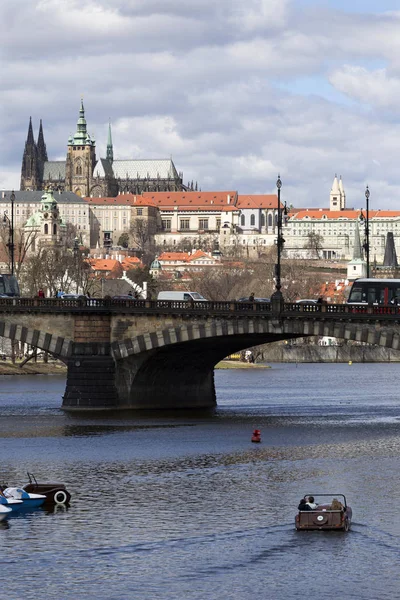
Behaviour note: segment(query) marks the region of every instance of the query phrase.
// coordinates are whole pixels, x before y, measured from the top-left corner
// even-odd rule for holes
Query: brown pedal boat
[[[48,482],[42,483],[37,481],[35,476],[31,473],[27,472],[29,483],[23,486],[24,490],[30,493],[41,494],[46,496],[45,505],[69,505],[71,499],[71,495],[64,484]]]
[[[317,507],[312,510],[300,510],[295,518],[295,526],[297,530],[332,530],[349,532],[352,519],[352,509],[347,504],[346,497],[342,494],[308,494],[303,497],[306,498],[312,495],[318,503]],[[325,503],[319,503],[323,498]],[[325,501],[330,498],[330,502]]]

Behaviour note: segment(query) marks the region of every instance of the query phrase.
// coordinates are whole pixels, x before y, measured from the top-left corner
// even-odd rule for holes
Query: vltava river
[[[400,599],[400,482],[400,366],[395,364],[298,364],[263,370],[216,371],[218,407],[214,413],[142,414],[75,418],[59,410],[65,381],[58,376],[0,377],[0,480],[11,485],[26,482],[26,471],[32,471],[38,478],[65,482],[73,495],[71,507],[48,513],[40,509],[0,523],[0,578],[3,594],[8,600],[52,599],[173,600],[321,599],[326,598],[385,600]],[[344,493],[353,509],[354,524],[351,532],[295,532],[293,522],[297,505],[303,493]],[[257,426],[262,432],[262,445],[250,444],[251,431]]]

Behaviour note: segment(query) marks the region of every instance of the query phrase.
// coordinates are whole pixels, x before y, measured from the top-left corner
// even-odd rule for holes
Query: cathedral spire
[[[31,116],[29,122],[28,133],[26,143],[26,145],[30,145],[34,146],[35,142],[34,140],[32,123],[32,119]]]
[[[353,254],[353,260],[362,260],[362,253],[359,228],[358,222],[356,222],[355,231],[354,241]]]
[[[38,138],[37,144],[38,154],[39,159],[44,162],[49,160],[48,159],[46,145],[44,141],[43,128],[42,124],[42,120],[40,120],[40,124]]]
[[[109,121],[108,135],[106,156],[107,160],[111,163],[113,162],[113,146],[112,141],[111,126],[111,122]]]

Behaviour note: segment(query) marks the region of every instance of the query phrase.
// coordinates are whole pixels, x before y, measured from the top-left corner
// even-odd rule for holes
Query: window
[[[171,219],[162,219],[162,226],[163,230],[171,230]]]
[[[47,222],[44,226],[44,234],[47,235],[48,233],[48,226]]]
[[[261,216],[261,226],[264,227],[265,225],[265,216],[263,213]]]
[[[181,219],[180,222],[180,229],[183,230],[189,230],[190,228],[190,219]]]
[[[138,216],[142,216],[143,214],[143,209],[141,208],[137,208],[137,214]]]
[[[199,219],[199,228],[200,230],[204,230],[208,229],[208,219]]]
[[[253,213],[250,218],[250,226],[255,226],[255,216]]]
[[[271,227],[272,227],[272,215],[270,212],[268,215],[268,226]]]
[[[55,224],[53,224],[53,235],[56,235],[57,233],[57,225]]]
[[[217,218],[216,221],[216,227],[218,230],[221,226],[221,218]]]
[[[245,226],[245,216],[243,213],[241,216],[241,226]]]

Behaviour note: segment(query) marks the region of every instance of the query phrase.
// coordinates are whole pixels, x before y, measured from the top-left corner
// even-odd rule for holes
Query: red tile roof
[[[126,271],[130,269],[138,267],[142,267],[144,266],[140,259],[137,257],[125,257],[121,262],[122,268]]]
[[[141,206],[155,206],[155,203],[150,198],[146,198],[132,194],[121,194],[115,197],[86,197],[83,199],[92,205],[118,205]]]
[[[252,208],[278,208],[278,198],[276,194],[268,195],[244,195],[240,194],[238,197],[237,207],[241,209]]]
[[[235,206],[237,202],[237,191],[206,192],[198,192],[192,191],[188,192],[143,192],[143,197],[154,201],[156,205],[160,207],[179,206],[180,208],[185,207],[204,207],[217,206],[220,208],[223,206]]]

